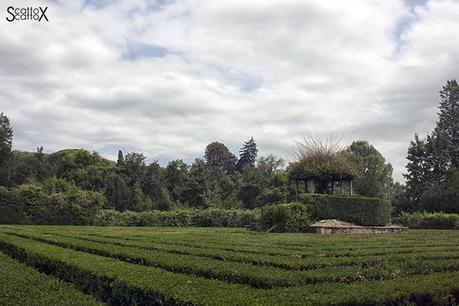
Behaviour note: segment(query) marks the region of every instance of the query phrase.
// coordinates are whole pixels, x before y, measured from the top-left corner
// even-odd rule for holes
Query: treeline
[[[174,160],[163,166],[157,161],[147,164],[145,155],[137,152],[118,152],[117,162],[108,160],[96,153],[80,149],[70,149],[48,154],[40,147],[34,152],[12,151],[13,129],[8,117],[1,112],[0,117],[0,186],[4,186],[0,191],[2,209],[13,214],[15,209],[21,210],[17,217],[34,223],[55,218],[60,223],[84,224],[91,213],[102,208],[121,212],[128,211],[140,212],[154,210],[167,211],[179,209],[204,209],[209,208],[232,209],[255,209],[269,204],[289,202],[295,194],[294,185],[289,183],[287,166],[282,159],[271,155],[259,157],[256,141],[252,138],[243,144],[238,155],[233,154],[224,143],[211,142],[203,151],[203,156],[189,165],[182,160]],[[366,141],[355,141],[342,152],[355,167],[357,175],[353,182],[354,194],[391,200],[394,216],[403,212],[432,211],[459,213],[459,85],[452,79],[442,88],[439,112],[439,119],[433,132],[422,140],[416,135],[408,150],[406,186],[392,181],[392,167],[375,147]]]
[[[202,158],[198,158],[190,166],[182,160],[172,160],[164,168],[157,161],[147,164],[143,153],[131,152],[125,155],[119,150],[117,162],[105,159],[97,153],[79,149],[62,150],[51,154],[44,153],[41,147],[35,153],[12,151],[6,154],[0,166],[0,184],[12,190],[27,189],[29,193],[36,192],[35,199],[42,195],[67,194],[74,190],[89,191],[102,197],[103,208],[121,211],[138,211],[184,209],[188,208],[203,209],[211,207],[230,209],[234,208],[253,209],[269,204],[287,202],[294,193],[294,186],[289,184],[287,171],[283,159],[273,156],[258,157],[256,141],[252,138],[242,146],[238,159],[224,144],[217,142],[210,143],[206,148]],[[365,141],[356,141],[347,150],[348,155],[360,168],[361,175],[357,178],[354,185],[357,193],[367,196],[389,198],[392,185],[392,168],[375,148]],[[9,122],[7,117],[2,114],[3,122]]]

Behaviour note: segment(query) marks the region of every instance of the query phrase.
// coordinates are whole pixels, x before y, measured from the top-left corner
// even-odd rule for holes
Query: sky
[[[352,0],[309,0],[213,1],[197,0],[175,1],[140,1],[66,0],[44,1],[0,0],[1,19],[0,24],[0,111],[9,117],[14,129],[14,149],[33,151],[41,145],[47,153],[66,148],[83,148],[100,153],[107,158],[116,159],[117,150],[143,152],[149,161],[158,160],[163,164],[175,159],[183,159],[188,162],[203,156],[206,145],[215,140],[224,143],[236,154],[243,143],[252,137],[256,140],[260,155],[273,154],[287,159],[294,143],[304,135],[339,135],[348,141],[364,139],[373,144],[394,167],[394,178],[400,181],[405,170],[407,148],[415,133],[423,137],[432,130],[437,119],[438,93],[447,80],[459,77],[459,0]],[[7,7],[48,7],[46,14],[49,21],[7,21]]]

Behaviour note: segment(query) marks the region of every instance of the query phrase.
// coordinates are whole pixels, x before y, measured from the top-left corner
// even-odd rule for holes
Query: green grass
[[[379,304],[453,304],[459,297],[459,233],[455,231],[439,231],[417,230],[402,234],[368,235],[267,234],[251,232],[241,229],[205,228],[148,228],[45,226],[10,226],[0,226],[0,251],[28,265],[27,269],[38,270],[49,274],[48,278],[70,282],[82,291],[110,304],[277,305],[308,305],[351,304],[356,305]]]

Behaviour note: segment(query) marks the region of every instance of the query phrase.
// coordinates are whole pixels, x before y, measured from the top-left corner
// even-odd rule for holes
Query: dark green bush
[[[391,207],[390,202],[382,199],[356,196],[338,196],[318,194],[308,194],[304,193],[299,195],[298,196],[298,201],[311,205],[311,214],[314,219],[338,219],[344,221],[351,222],[359,225],[374,226],[379,226],[388,224],[391,220]]]
[[[308,212],[307,206],[300,203],[289,203],[287,204],[278,204],[274,205],[266,206],[262,209],[261,224],[263,229],[266,230],[274,226],[275,226],[274,231],[281,232],[306,232],[310,224],[310,218]]]
[[[15,189],[8,189],[0,186],[0,224],[62,224],[91,225],[96,212],[103,207],[105,199],[101,193],[90,191],[80,189],[71,184],[67,183],[68,185],[55,184],[54,189],[50,188],[46,183],[44,187],[30,184],[17,186]]]
[[[396,223],[399,223],[410,228],[431,229],[459,229],[459,214],[451,214],[440,212],[433,213],[425,212],[420,212],[410,213],[402,212],[395,220]]]
[[[9,191],[7,188],[0,186],[0,224],[19,224],[23,223],[26,219],[24,208],[24,202],[20,198],[17,193]]]
[[[107,226],[109,225],[120,226],[186,226],[209,227],[242,227],[248,225],[252,225],[259,222],[260,216],[260,210],[251,210],[233,209],[229,210],[212,208],[201,210],[184,210],[160,211],[132,212],[130,211],[120,212],[113,210],[102,210],[98,212],[95,218],[95,224]]]

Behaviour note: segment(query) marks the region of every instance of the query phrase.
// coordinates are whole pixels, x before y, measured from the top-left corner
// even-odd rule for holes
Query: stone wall
[[[312,232],[323,234],[371,234],[394,233],[399,233],[406,232],[407,228],[402,226],[353,226],[343,227],[321,226],[311,226],[310,228]]]

